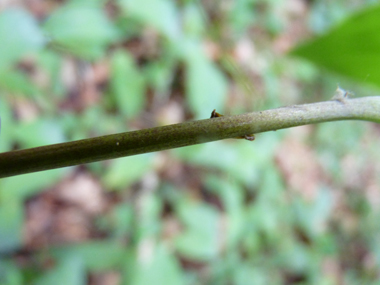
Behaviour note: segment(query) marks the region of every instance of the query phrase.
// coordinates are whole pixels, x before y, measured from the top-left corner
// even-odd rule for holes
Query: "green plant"
[[[379,245],[373,237],[378,236],[378,177],[379,161],[377,125],[346,120],[357,119],[378,122],[379,99],[374,91],[354,82],[377,83],[366,78],[377,74],[373,68],[377,54],[369,55],[367,47],[377,49],[377,6],[370,7],[347,19],[331,34],[325,28],[363,4],[344,1],[309,1],[308,8],[317,26],[309,27],[308,32],[325,30],[325,35],[313,37],[314,42],[296,48],[290,55],[301,56],[338,73],[352,76],[349,80],[324,72],[309,63],[285,56],[283,46],[294,46],[293,38],[303,39],[301,28],[306,27],[305,11],[289,9],[291,1],[191,1],[147,0],[92,1],[73,0],[62,3],[47,1],[36,7],[5,9],[0,16],[0,41],[0,58],[1,172],[4,176],[23,171],[33,171],[101,160],[97,163],[7,177],[0,180],[0,284],[49,284],[60,281],[66,284],[106,283],[147,284],[225,284],[282,284],[286,283],[357,284],[377,282]],[[338,82],[340,86],[357,91],[363,98],[348,98],[342,89],[331,99]],[[190,143],[198,145],[110,160],[118,156],[182,146]],[[214,140],[244,136],[253,133],[258,133],[254,142],[242,140]],[[356,36],[366,33],[369,43],[356,39],[350,30],[359,31]],[[208,119],[214,108],[228,117]],[[355,54],[364,59],[360,64],[349,59]],[[316,124],[302,128],[282,129],[303,124]],[[346,121],[321,124],[315,123],[342,119]]]

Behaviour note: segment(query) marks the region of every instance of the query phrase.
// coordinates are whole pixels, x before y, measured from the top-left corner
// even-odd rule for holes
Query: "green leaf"
[[[361,141],[364,134],[369,131],[367,127],[357,121],[350,121],[348,122],[336,122],[333,124],[320,124],[316,126],[316,130],[315,141],[317,143],[317,147],[323,152],[330,151],[333,153],[333,156],[342,156],[347,154],[347,150],[350,150],[352,154],[354,150],[361,149]]]
[[[229,10],[229,18],[230,24],[233,29],[234,33],[238,34],[239,36],[245,32],[247,28],[249,28],[252,23],[256,20],[255,9],[252,9],[252,1],[246,0],[239,0],[241,1],[237,1],[231,2],[232,6]]]
[[[184,224],[186,228],[185,232],[178,237],[176,241],[176,247],[181,255],[193,260],[204,261],[209,260],[217,256],[219,249],[219,242],[220,235],[218,230],[219,216],[216,210],[209,206],[202,204],[197,204],[189,202],[185,202],[178,205],[177,210],[179,217]]]
[[[6,199],[16,197],[20,198],[20,199],[29,197],[44,190],[52,185],[58,181],[65,174],[71,169],[69,168],[61,168],[57,169],[26,174],[0,179],[0,200],[6,198]]]
[[[219,141],[206,144],[202,144],[173,150],[174,153],[181,159],[192,164],[210,167],[214,167],[218,169],[224,170],[228,173],[236,164],[234,163],[239,161],[238,146],[237,144],[227,144],[223,142]]]
[[[67,284],[78,285],[86,285],[86,273],[81,258],[74,252],[72,252],[65,257],[66,258],[61,258],[58,263],[53,269],[49,271],[43,276],[37,280],[34,284],[37,285],[47,285],[52,284],[63,285]]]
[[[98,5],[80,4],[69,4],[55,11],[46,22],[44,28],[45,30],[51,38],[53,44],[66,50],[71,52],[76,55],[88,59],[100,58],[109,44],[116,40],[118,36],[118,32],[112,24],[107,18],[104,13]]]
[[[362,82],[372,83],[380,87],[380,32],[380,5],[376,5],[362,11],[352,16],[340,25],[331,30],[330,32],[295,48],[290,54],[308,59],[318,65],[326,68],[331,71],[341,74]]]
[[[24,55],[35,52],[42,48],[45,42],[44,37],[35,20],[30,14],[23,10],[19,9],[11,9],[3,11],[0,15],[0,43],[2,43],[0,46],[0,71],[10,66],[19,60]]]
[[[109,221],[103,221],[110,224],[106,224],[106,227],[110,228],[108,232],[112,232],[112,236],[116,238],[123,238],[129,233],[132,231],[133,223],[134,218],[135,218],[132,206],[131,204],[127,204],[121,203],[120,205],[116,206],[111,210],[110,217]]]
[[[103,181],[107,188],[114,189],[124,189],[126,188],[139,179],[149,170],[152,164],[154,155],[150,154],[143,154],[143,155],[127,157],[128,158],[122,158],[112,161],[112,164],[104,176]]]
[[[206,179],[206,184],[211,191],[213,193],[219,196],[225,208],[226,218],[226,222],[225,226],[226,232],[225,234],[226,238],[226,248],[230,247],[237,246],[241,238],[244,228],[244,223],[245,221],[243,211],[243,189],[237,184],[229,180],[225,179],[220,179],[220,176],[209,175]]]
[[[159,245],[146,253],[144,257],[134,256],[127,261],[125,265],[124,276],[125,279],[123,284],[142,285],[148,284],[169,285],[184,284],[183,276],[177,260],[173,254],[163,245]]]
[[[0,284],[5,285],[13,285],[24,284],[22,276],[22,273],[19,265],[17,265],[17,262],[7,261],[0,260]]]
[[[177,10],[175,6],[175,1],[161,0],[141,0],[137,1],[133,0],[119,0],[120,5],[126,15],[130,15],[140,21],[144,24],[148,25],[156,29],[164,35],[173,40],[178,37],[180,32],[178,27],[180,27]]]
[[[138,218],[135,212],[134,221],[136,225],[133,230],[134,230],[134,239],[137,241],[142,241],[158,235],[162,225],[160,222],[160,215],[162,211],[162,200],[156,195],[148,195],[139,201]]]
[[[13,70],[6,69],[0,71],[0,88],[8,92],[8,93],[28,95],[37,95],[39,92],[39,90],[33,82],[23,73],[17,70]]]
[[[121,110],[121,112],[129,118],[133,117],[139,114],[142,109],[143,109],[145,100],[145,83],[144,78],[138,69],[132,57],[128,54],[119,50],[113,56],[111,62],[111,76],[110,83],[112,95],[114,96],[117,103],[117,107]]]
[[[173,56],[173,54],[165,54],[159,59],[146,64],[144,68],[144,73],[146,77],[148,85],[155,91],[157,95],[162,96],[169,96],[171,86],[173,79],[174,70],[176,65],[176,61]]]
[[[20,247],[22,243],[22,234],[23,218],[24,214],[23,211],[22,204],[20,200],[8,197],[9,198],[5,200],[3,196],[1,200],[0,215],[0,253],[7,253]]]
[[[206,57],[201,51],[197,52],[196,48],[185,55],[185,60],[187,69],[186,72],[186,93],[188,101],[192,110],[195,114],[197,118],[205,118],[209,117],[212,110],[216,109],[222,113],[227,93],[227,80],[215,64],[208,59]]]
[[[21,145],[25,148],[32,147],[36,147],[56,143],[60,143],[66,141],[65,137],[62,130],[61,125],[55,120],[47,118],[40,118],[32,122],[23,124],[22,124],[15,129],[15,137]]]
[[[13,142],[13,132],[15,125],[15,119],[14,119],[12,110],[9,103],[5,100],[5,98],[1,96],[2,94],[0,93],[0,114],[1,118],[0,131],[0,152],[3,152],[11,150]]]
[[[66,90],[67,86],[62,80],[61,75],[62,69],[62,65],[64,61],[63,57],[54,51],[50,49],[46,49],[39,53],[38,64],[45,73],[48,78],[47,79],[48,86],[43,90],[46,90],[50,97],[56,98],[56,96],[63,99],[66,95]],[[51,101],[55,101],[52,98]]]
[[[206,24],[205,22],[204,11],[201,10],[201,6],[199,4],[193,3],[186,3],[188,4],[184,7],[183,18],[183,22],[184,30],[187,36],[193,35],[194,36],[200,36],[205,32],[205,28]]]
[[[303,201],[299,199],[295,200],[293,208],[295,212],[295,215],[299,221],[300,225],[310,237],[314,238],[324,233],[330,218],[333,206],[333,200],[331,192],[327,189],[322,189],[318,193],[318,195],[313,203]]]
[[[64,259],[69,258],[74,255],[82,261],[84,268],[91,271],[95,271],[111,269],[119,266],[125,253],[124,247],[116,242],[114,241],[103,241],[99,242],[88,242],[83,244],[64,246],[62,246],[51,249],[51,254],[55,257],[60,260]]]

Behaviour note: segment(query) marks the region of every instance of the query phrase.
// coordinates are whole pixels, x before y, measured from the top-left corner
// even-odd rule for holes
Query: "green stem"
[[[341,98],[343,99],[323,102],[285,107],[275,109],[232,116],[225,116],[217,118],[186,122],[178,124],[98,137],[76,141],[45,146],[34,148],[0,153],[0,178],[40,171],[122,157],[186,146],[242,136],[253,133],[258,133],[277,130],[296,126],[340,120],[362,120],[380,123],[380,96],[352,99]]]

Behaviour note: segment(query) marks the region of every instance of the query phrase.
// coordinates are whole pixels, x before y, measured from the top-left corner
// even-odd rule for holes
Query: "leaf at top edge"
[[[289,54],[304,58],[333,72],[355,79],[355,80],[374,84],[380,88],[380,5],[376,5],[355,14],[348,18],[340,25],[334,28],[327,33],[309,42],[300,45],[293,49]]]
[[[27,12],[21,9],[8,9],[3,11],[0,15],[0,70],[5,70],[20,59],[24,55],[35,52],[41,49],[45,43],[45,39],[35,19]]]

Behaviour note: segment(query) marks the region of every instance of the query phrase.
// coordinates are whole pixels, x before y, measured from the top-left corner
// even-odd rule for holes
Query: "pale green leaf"
[[[176,239],[176,248],[181,255],[187,258],[200,261],[205,261],[216,257],[219,250],[219,241],[220,235],[218,230],[219,216],[216,210],[209,206],[202,204],[197,204],[186,201],[178,205],[177,210],[180,220],[184,223],[185,231]]]
[[[61,258],[54,268],[46,273],[33,284],[38,285],[51,285],[49,284],[64,285],[68,284],[75,285],[83,285],[87,284],[86,279],[86,274],[85,269],[83,265],[83,262],[79,256],[74,252],[70,254],[68,254],[65,258]]]
[[[156,247],[151,251],[151,255],[143,259],[136,257],[130,260],[131,261],[125,265],[125,284],[138,285],[152,284],[163,285],[171,285],[184,284],[183,276],[180,267],[176,258],[165,246],[161,245]]]
[[[8,261],[0,260],[0,280],[1,284],[8,285],[16,285],[23,284],[23,276],[22,271],[16,261]]]
[[[11,69],[9,70],[4,70],[0,71],[0,89],[4,90],[9,93],[17,94],[30,95],[36,95],[40,93],[39,89],[26,74],[16,69]]]
[[[208,189],[219,197],[223,203],[227,216],[226,227],[226,245],[230,247],[236,246],[239,242],[244,229],[244,223],[245,221],[243,213],[243,189],[241,186],[226,179],[221,179],[218,177],[213,175],[209,175],[206,179],[206,184]]]
[[[117,39],[118,33],[116,29],[108,19],[101,8],[97,5],[81,4],[69,4],[53,12],[50,17],[45,23],[44,28],[48,35],[51,39],[54,46],[73,53],[86,59],[93,59],[102,56],[106,47]]]
[[[114,268],[120,265],[123,255],[125,251],[122,245],[114,241],[104,240],[106,241],[97,241],[87,242],[82,244],[62,246],[50,249],[50,251],[53,256],[60,260],[65,259],[75,254],[82,262],[85,269],[94,271],[97,270],[105,270],[109,269]]]
[[[208,118],[214,108],[222,113],[227,93],[227,81],[225,77],[215,64],[209,60],[201,53],[194,53],[186,58],[186,95],[191,108],[197,118]]]
[[[14,135],[16,140],[21,144],[23,148],[34,147],[56,143],[60,143],[66,141],[65,136],[61,127],[61,124],[54,120],[47,118],[41,118],[34,121],[21,124],[14,130]]]
[[[144,78],[140,71],[137,67],[132,57],[128,54],[119,50],[113,56],[111,62],[111,77],[110,81],[111,93],[115,98],[117,106],[122,113],[129,118],[133,117],[139,114],[144,107],[145,97],[145,83]]]
[[[119,0],[119,2],[126,15],[134,17],[142,23],[156,29],[164,35],[171,39],[177,39],[180,33],[179,29],[180,25],[177,10],[174,1],[164,0],[142,0],[138,1],[132,0]]]
[[[26,11],[19,9],[11,9],[3,11],[0,15],[0,71],[10,66],[17,61],[23,56],[27,54],[33,53],[39,50],[43,47],[45,41],[42,33],[37,24],[36,20]]]
[[[183,19],[184,25],[184,30],[187,36],[201,36],[205,31],[206,24],[205,22],[204,11],[201,10],[201,6],[194,3],[189,3],[185,6],[184,11]]]
[[[142,177],[151,167],[153,160],[154,155],[150,154],[144,154],[137,156],[132,156],[125,158],[121,158],[113,161],[110,167],[103,177],[103,181],[107,188],[116,189],[124,189],[128,187]]]
[[[1,126],[0,137],[0,152],[8,151],[11,150],[13,142],[13,133],[15,126],[15,120],[13,116],[13,113],[10,107],[10,104],[6,101],[4,97],[0,97],[0,111],[1,121],[0,128]]]
[[[57,169],[26,174],[0,179],[0,192],[1,194],[0,199],[12,199],[15,197],[22,198],[26,198],[36,194],[44,190],[55,183],[65,174],[71,169],[69,168],[61,168]]]
[[[0,254],[8,253],[16,249],[21,246],[22,242],[22,235],[23,219],[24,215],[22,206],[23,206],[19,199],[11,198],[4,199],[2,196],[2,205],[0,208]],[[14,189],[5,189],[9,191]]]

